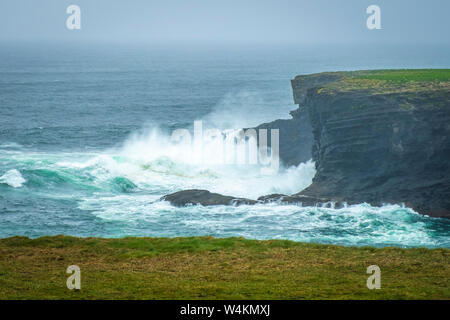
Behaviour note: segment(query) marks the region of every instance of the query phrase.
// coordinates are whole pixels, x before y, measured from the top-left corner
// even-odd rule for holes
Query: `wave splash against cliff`
[[[296,167],[285,168],[273,176],[262,175],[258,166],[194,165],[186,162],[179,150],[169,142],[169,137],[156,130],[151,130],[146,133],[131,136],[121,147],[96,153],[76,152],[43,153],[26,150],[19,146],[0,148],[1,170],[2,179],[8,183],[0,183],[0,189],[14,195],[16,204],[25,205],[34,197],[52,203],[57,201],[72,203],[73,210],[51,212],[47,207],[44,215],[32,212],[26,217],[20,217],[12,212],[6,212],[8,220],[0,230],[0,236],[21,235],[36,236],[61,233],[82,236],[122,237],[126,235],[137,236],[168,237],[198,235],[210,235],[218,237],[239,236],[257,239],[287,239],[299,241],[353,245],[449,247],[448,221],[420,216],[410,209],[397,206],[372,207],[365,204],[336,209],[308,207],[304,208],[293,205],[272,204],[234,207],[230,206],[205,207],[195,206],[176,208],[158,199],[163,195],[175,191],[192,188],[208,189],[213,192],[256,199],[260,195],[275,193],[295,193],[309,185],[315,173],[314,162],[303,163]]]

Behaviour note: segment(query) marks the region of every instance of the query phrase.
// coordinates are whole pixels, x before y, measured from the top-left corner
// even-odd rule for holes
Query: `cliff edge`
[[[352,203],[366,202],[375,205],[386,203],[403,203],[420,213],[436,217],[450,217],[450,69],[428,69],[426,70],[382,70],[326,73],[298,76],[292,81],[294,99],[299,108],[295,113],[302,114],[307,113],[313,133],[312,156],[316,164],[317,173],[310,186],[298,194],[317,198],[325,198]]]

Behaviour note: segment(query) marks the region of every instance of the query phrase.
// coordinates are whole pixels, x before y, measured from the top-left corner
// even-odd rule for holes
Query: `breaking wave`
[[[7,171],[4,175],[0,176],[0,184],[6,184],[14,188],[20,188],[26,181],[18,170],[14,169]]]
[[[277,174],[269,175],[261,173],[261,165],[233,165],[189,162],[183,155],[183,146],[172,143],[169,136],[157,130],[151,130],[133,135],[121,146],[101,152],[33,152],[17,146],[0,149],[0,162],[4,173],[0,178],[0,189],[3,183],[14,195],[14,205],[29,205],[35,212],[16,214],[14,210],[3,212],[4,221],[0,229],[0,236],[25,235],[33,237],[63,233],[78,236],[120,237],[129,236],[174,237],[178,236],[211,235],[217,237],[241,236],[254,239],[287,239],[297,241],[361,246],[450,247],[449,221],[422,216],[409,209],[394,204],[376,208],[366,204],[355,205],[340,209],[323,208],[276,204],[260,204],[252,206],[219,206],[209,207],[195,206],[176,208],[159,199],[165,194],[189,188],[205,189],[227,195],[252,198],[272,193],[292,194],[301,190],[311,183],[315,173],[314,163],[310,161],[290,168],[281,167]],[[207,145],[206,150],[215,150],[216,145]],[[41,207],[42,201],[49,201],[47,206]],[[0,201],[5,201],[0,195]]]

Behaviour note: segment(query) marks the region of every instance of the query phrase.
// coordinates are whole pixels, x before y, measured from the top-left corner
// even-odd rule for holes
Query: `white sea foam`
[[[290,194],[298,191],[309,184],[314,174],[314,163],[310,161],[295,167],[287,168],[272,176],[261,175],[257,167],[194,165],[188,163],[181,157],[176,157],[170,144],[164,145],[157,135],[144,135],[128,140],[122,148],[96,153],[24,153],[13,157],[6,155],[0,159],[13,168],[27,166],[27,178],[30,182],[30,192],[44,192],[51,198],[66,196],[77,199],[78,208],[108,222],[113,227],[105,232],[92,231],[89,235],[112,237],[121,237],[125,235],[164,237],[203,235],[212,235],[217,237],[240,236],[257,239],[287,239],[299,241],[352,245],[449,247],[447,221],[422,216],[405,207],[394,205],[375,207],[366,204],[352,205],[341,209],[275,204],[259,204],[251,206],[191,206],[179,208],[159,199],[164,194],[188,188],[200,188],[224,194],[253,198],[274,192]],[[9,170],[0,177],[0,182],[17,187],[24,184],[24,179],[18,170]],[[66,191],[71,186],[75,192]],[[64,188],[59,188],[60,183],[64,184]]]
[[[288,168],[281,168],[276,174],[266,175],[261,173],[261,164],[215,164],[214,159],[219,153],[217,149],[221,146],[212,140],[203,145],[203,162],[194,164],[187,156],[190,151],[189,146],[182,144],[175,144],[171,142],[169,137],[161,134],[158,130],[152,130],[144,134],[134,135],[128,139],[113,162],[103,158],[98,158],[109,171],[119,175],[125,176],[137,184],[156,184],[166,189],[176,189],[199,188],[230,195],[253,198],[272,193],[278,193],[291,194],[299,191],[310,185],[315,174],[315,164],[311,161]]]
[[[8,185],[14,188],[18,188],[22,186],[26,181],[18,170],[14,169],[7,171],[5,174],[0,177],[0,183],[3,183]]]
[[[144,195],[119,195],[111,197],[87,199],[79,205],[81,209],[90,211],[96,216],[104,220],[121,222],[138,231],[140,235],[165,237],[199,235],[212,235],[217,237],[240,236],[253,239],[286,239],[305,242],[336,243],[347,245],[367,245],[386,246],[393,245],[416,246],[443,246],[443,239],[434,238],[433,231],[429,229],[429,220],[415,213],[410,209],[395,205],[375,207],[365,204],[354,205],[339,209],[308,207],[300,207],[295,205],[265,204],[234,206],[190,206],[178,208],[172,206],[167,202],[159,202],[157,197]],[[145,230],[139,229],[138,225],[146,225]]]

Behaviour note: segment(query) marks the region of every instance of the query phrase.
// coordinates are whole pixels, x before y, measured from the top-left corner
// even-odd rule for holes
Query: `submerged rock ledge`
[[[255,204],[256,201],[248,199],[242,198],[238,198],[230,196],[226,196],[216,193],[212,193],[206,190],[192,189],[188,190],[185,190],[166,195],[161,198],[161,200],[170,202],[173,206],[200,205],[206,206],[215,205],[234,205],[251,204]]]
[[[340,208],[344,207],[347,204],[343,202],[334,202],[329,199],[317,198],[299,194],[290,195],[278,194],[273,194],[259,197],[257,200],[253,200],[245,198],[240,198],[222,195],[217,193],[212,193],[206,190],[192,189],[177,192],[163,196],[160,200],[167,201],[171,204],[179,207],[191,205],[213,206],[214,205],[232,205],[236,206],[243,205],[249,205],[273,203],[288,204],[293,204],[301,206],[314,206]]]

